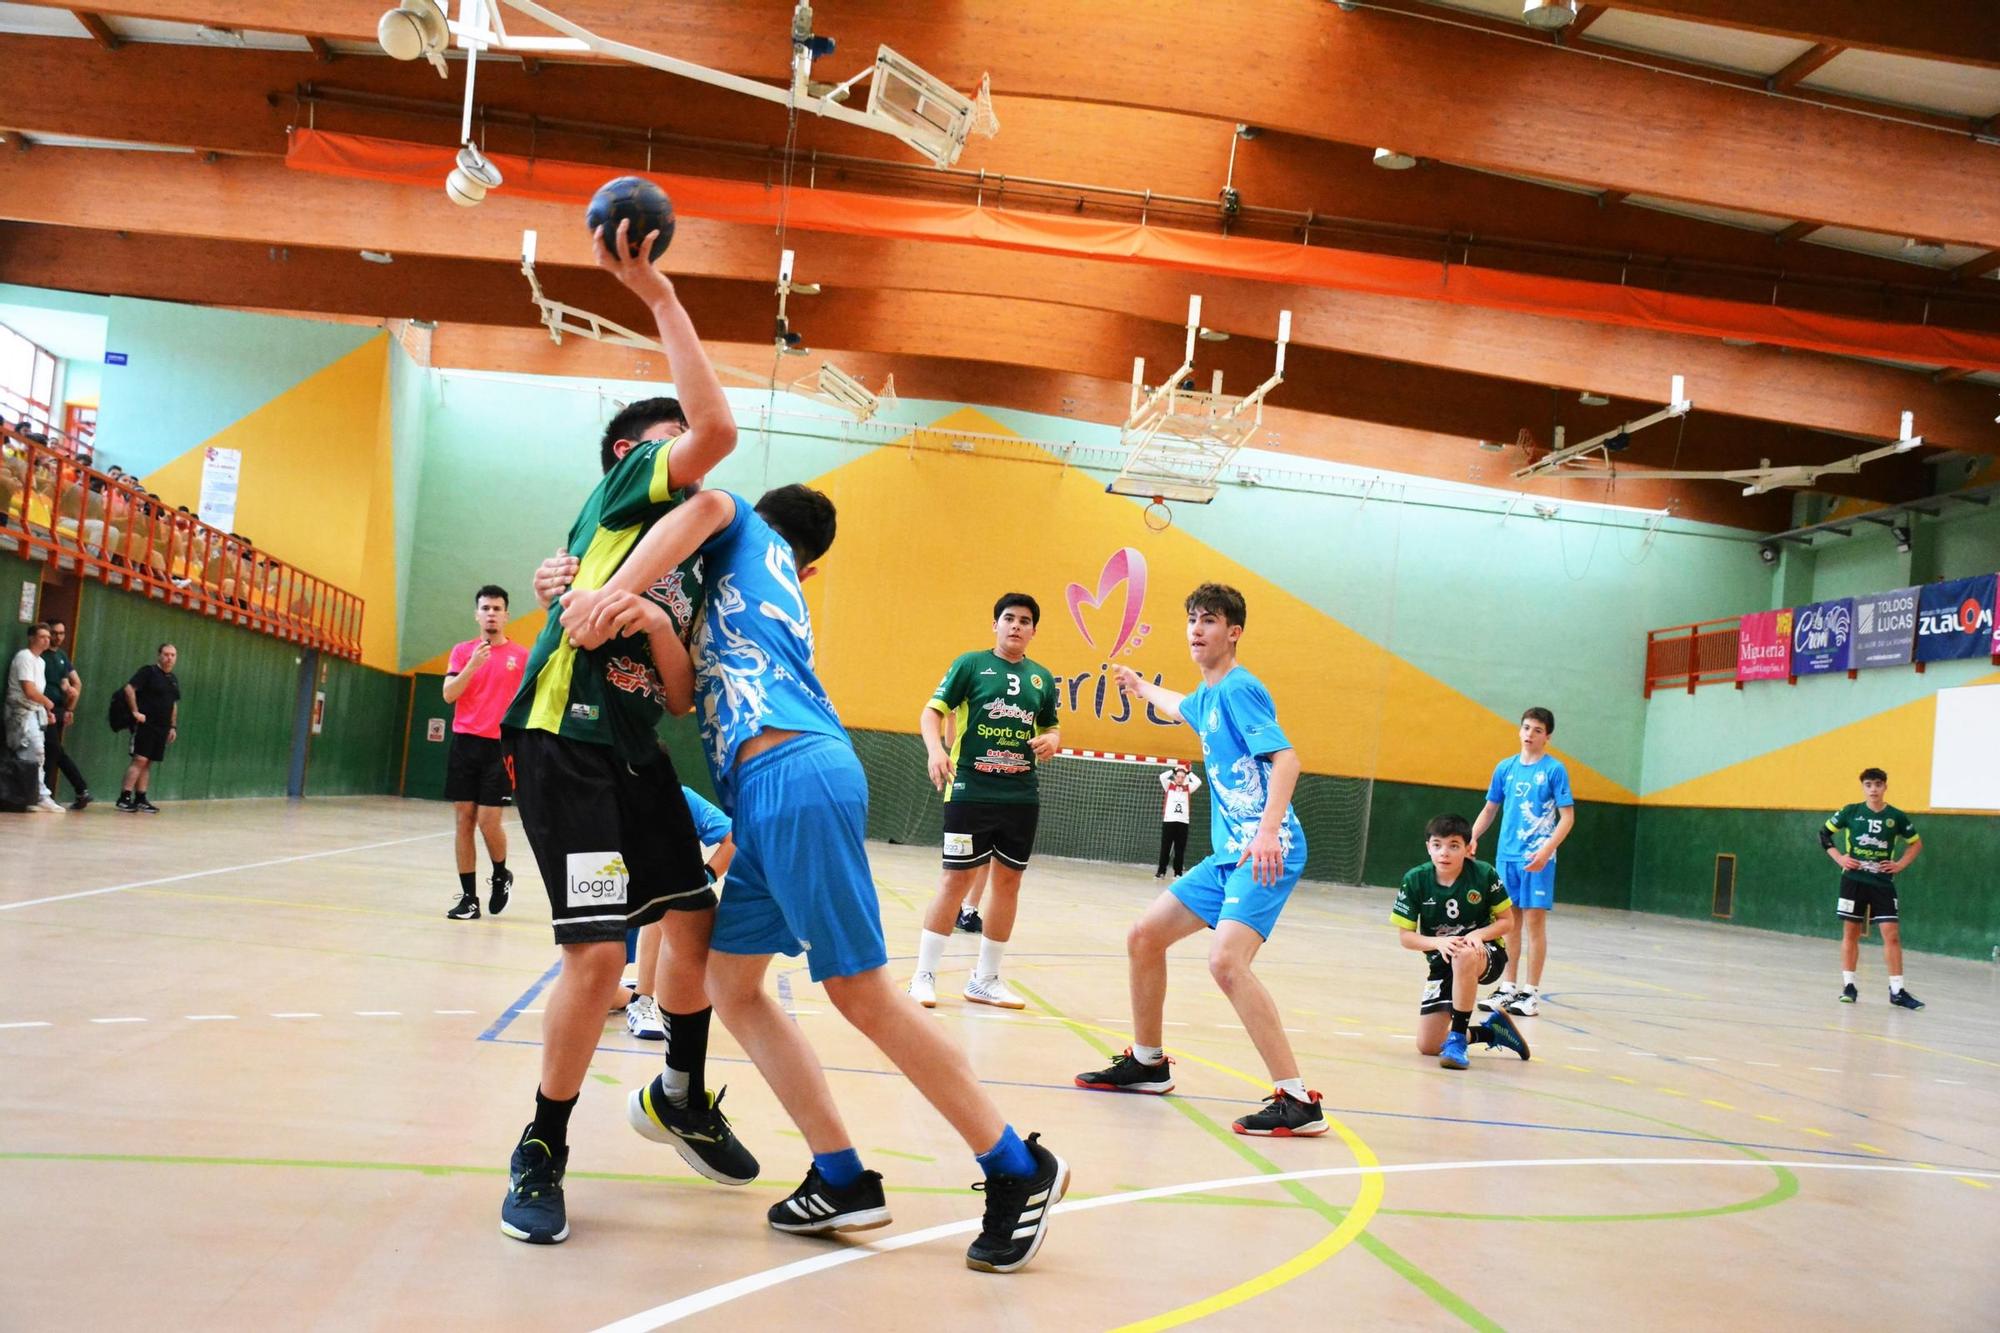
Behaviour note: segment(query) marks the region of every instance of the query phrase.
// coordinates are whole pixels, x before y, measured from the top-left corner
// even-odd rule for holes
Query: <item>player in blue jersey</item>
[[[1067,1164],[1031,1135],[1023,1142],[981,1087],[963,1053],[889,979],[877,894],[864,847],[868,789],[859,760],[815,672],[813,631],[800,585],[834,541],[836,520],[830,499],[796,484],[769,491],[755,505],[726,491],[706,491],[683,502],[647,533],[603,591],[569,595],[562,623],[583,647],[631,628],[637,593],[699,551],[707,594],[693,645],[699,727],[719,797],[734,819],[738,852],[711,938],[706,988],[718,1014],[766,1078],[807,1142],[814,1160],[801,1186],[769,1210],[769,1224],[784,1232],[823,1234],[880,1227],[891,1220],[878,1173],[864,1170],[811,1045],[764,985],[773,954],[806,955],[809,972],[839,1012],[885,1054],[962,1136],[986,1172],[984,1227],[966,1254],[970,1268],[1011,1273],[1033,1259],[1070,1177]]]
[[[1539,991],[1547,954],[1546,919],[1555,902],[1556,851],[1574,827],[1574,803],[1566,767],[1546,750],[1556,722],[1551,710],[1532,706],[1520,717],[1520,752],[1497,763],[1490,781],[1483,809],[1473,823],[1471,853],[1476,854],[1481,836],[1498,816],[1500,825],[1493,862],[1500,871],[1505,892],[1517,910],[1507,935],[1508,960],[1503,982],[1479,1007],[1524,1016],[1539,1014]],[[1516,984],[1523,971],[1527,984]]]
[[[1106,1069],[1076,1075],[1077,1086],[1100,1090],[1165,1094],[1174,1084],[1162,1043],[1168,947],[1206,927],[1215,931],[1209,950],[1209,971],[1233,1006],[1267,1066],[1275,1088],[1265,1108],[1235,1120],[1236,1133],[1263,1136],[1318,1136],[1328,1129],[1317,1091],[1307,1091],[1274,1000],[1251,967],[1306,866],[1306,838],[1289,804],[1301,770],[1299,757],[1279,725],[1273,703],[1263,684],[1235,660],[1247,613],[1242,593],[1225,585],[1203,584],[1186,597],[1187,639],[1203,683],[1186,696],[1147,681],[1128,667],[1113,667],[1120,691],[1190,725],[1199,736],[1210,785],[1212,855],[1176,880],[1130,929],[1127,940],[1133,1010],[1133,1044]]]

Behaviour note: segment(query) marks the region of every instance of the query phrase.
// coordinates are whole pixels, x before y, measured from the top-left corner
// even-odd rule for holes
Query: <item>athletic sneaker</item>
[[[133,813],[136,808],[131,794],[123,794],[115,801],[115,808],[122,812]]]
[[[1854,983],[1845,983],[1839,996],[1840,1002],[1850,1004],[1858,1002],[1858,989]]]
[[[983,920],[976,909],[962,907],[957,916],[954,927],[959,933],[983,934]]]
[[[1009,1009],[1025,1009],[1026,1001],[1010,990],[997,974],[989,977],[971,976],[963,992],[964,998],[971,1002]]]
[[[51,797],[42,796],[31,810],[37,813],[46,813],[61,814],[66,813],[65,807]]]
[[[481,915],[479,900],[475,894],[463,894],[455,906],[446,913],[447,919],[460,920],[478,920]]]
[[[1532,990],[1521,989],[1503,1003],[1500,1010],[1496,1011],[1518,1016],[1539,1016],[1538,993]]]
[[[1518,1028],[1503,1011],[1495,1011],[1489,1019],[1477,1029],[1485,1035],[1488,1044],[1498,1048],[1514,1051],[1524,1061],[1530,1059],[1530,1047]]]
[[[1156,1064],[1148,1064],[1137,1059],[1129,1047],[1105,1069],[1076,1075],[1074,1081],[1078,1087],[1094,1090],[1159,1094],[1170,1092],[1174,1086],[1170,1059],[1164,1058]]]
[[[161,812],[159,807],[152,803],[146,794],[141,793],[135,796],[134,807],[138,812],[156,814]]]
[[[1300,1101],[1281,1089],[1274,1089],[1264,1109],[1239,1118],[1232,1125],[1238,1135],[1288,1137],[1322,1135],[1330,1128],[1320,1108],[1321,1093],[1309,1090],[1307,1100]]]
[[[566,1240],[569,1234],[562,1185],[568,1154],[566,1145],[557,1156],[540,1140],[529,1138],[533,1125],[528,1126],[512,1155],[509,1168],[510,1187],[501,1210],[501,1231],[510,1237],[535,1244],[555,1244]]]
[[[643,1138],[673,1146],[688,1165],[707,1178],[730,1186],[752,1183],[760,1173],[759,1163],[735,1136],[726,1117],[718,1110],[723,1091],[710,1091],[705,1094],[706,1105],[698,1110],[685,1103],[677,1105],[664,1091],[663,1076],[657,1076],[648,1085],[628,1096],[628,1121]]]
[[[495,916],[502,913],[508,904],[514,876],[510,869],[494,873],[490,878],[488,911]]]
[[[1891,992],[1890,1002],[1892,1006],[1915,1010],[1923,1009],[1925,1005],[1906,989]]]
[[[665,1041],[667,1035],[657,1003],[652,996],[639,995],[625,1007],[625,1020],[629,1034],[639,1039],[653,1041]]]
[[[1467,1034],[1456,1031],[1449,1031],[1446,1035],[1438,1057],[1440,1065],[1448,1069],[1461,1070],[1469,1068],[1468,1042]]]
[[[1476,1007],[1481,1011],[1500,1012],[1503,1006],[1508,1000],[1519,992],[1519,988],[1512,982],[1503,982],[1484,999],[1479,1000]]]
[[[95,798],[87,790],[77,794],[76,798],[68,808],[73,812],[80,812],[93,803]]]
[[[892,1219],[881,1187],[882,1175],[868,1170],[845,1189],[836,1189],[826,1183],[815,1164],[791,1195],[769,1208],[766,1219],[774,1229],[795,1234],[822,1234],[873,1229],[888,1225]]]
[[[936,1004],[935,973],[920,971],[913,975],[908,987],[908,994],[925,1008],[934,1008]]]
[[[1036,1162],[1036,1172],[1029,1176],[995,1175],[973,1186],[987,1195],[982,1231],[967,1250],[966,1266],[982,1272],[1008,1273],[1019,1270],[1033,1258],[1044,1239],[1052,1209],[1064,1197],[1071,1177],[1067,1163],[1039,1142],[1039,1133],[1030,1133],[1025,1143]]]

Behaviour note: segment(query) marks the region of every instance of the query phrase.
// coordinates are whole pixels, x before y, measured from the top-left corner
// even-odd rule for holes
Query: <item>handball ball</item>
[[[610,250],[615,246],[618,226],[621,220],[628,221],[627,238],[634,256],[647,234],[657,230],[658,234],[647,260],[655,263],[666,250],[674,234],[675,218],[671,201],[657,185],[643,177],[627,176],[609,181],[594,194],[586,212],[587,229],[603,228],[605,249]]]

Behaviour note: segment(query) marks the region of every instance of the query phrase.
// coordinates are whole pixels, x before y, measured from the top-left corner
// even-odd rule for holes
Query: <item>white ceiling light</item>
[[[1902,246],[1901,257],[1909,261],[1927,264],[1938,264],[1944,259],[1946,252],[1945,246],[1940,242],[1910,237]]]
[[[382,265],[392,264],[395,260],[390,252],[367,249],[361,249],[359,253],[360,258],[367,262]]]
[[[1578,396],[1579,403],[1586,406],[1598,407],[1608,405],[1611,400],[1608,396],[1591,391],[1581,391]]]
[[[1231,335],[1225,331],[1202,326],[1198,332],[1198,336],[1202,341],[1213,342],[1221,342],[1228,341]]]
[[[1406,170],[1416,166],[1418,160],[1415,156],[1387,148],[1377,147],[1373,153],[1373,163],[1378,167],[1389,170]]]
[[[1524,0],[1523,21],[1528,25],[1537,29],[1553,31],[1569,26],[1577,17],[1577,0]]]

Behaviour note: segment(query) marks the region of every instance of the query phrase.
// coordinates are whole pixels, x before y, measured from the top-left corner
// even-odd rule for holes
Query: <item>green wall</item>
[[[1579,801],[1576,808],[1576,826],[1559,853],[1558,904],[1623,908],[1632,907],[1631,849],[1637,811],[1633,806]],[[1452,812],[1474,821],[1484,804],[1484,791],[1425,786],[1377,781],[1373,784],[1366,866],[1360,881],[1373,886],[1396,886],[1405,872],[1425,860],[1423,828],[1431,817]],[[1489,831],[1481,847],[1481,858],[1491,860],[1497,831]]]
[[[418,673],[408,679],[413,683],[405,726],[406,756],[401,765],[399,792],[406,797],[442,800],[446,776],[452,707],[441,698],[443,675]],[[445,722],[444,741],[432,741],[427,738],[429,721],[435,717]]]
[[[322,658],[324,678],[319,688],[327,695],[321,734],[311,737],[304,791],[309,796],[360,795],[391,795],[398,794],[410,678],[344,661]]]

